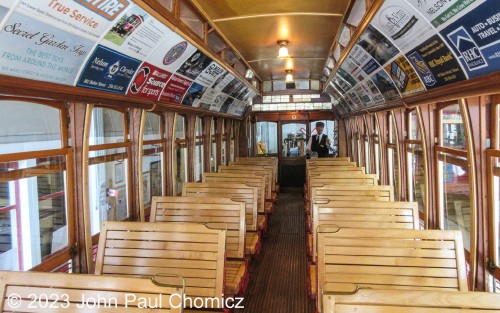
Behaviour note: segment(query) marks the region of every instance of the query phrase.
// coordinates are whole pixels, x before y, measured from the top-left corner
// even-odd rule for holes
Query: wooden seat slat
[[[218,173],[229,173],[234,175],[245,174],[249,174],[254,175],[263,176],[265,180],[265,200],[271,200],[273,191],[272,187],[272,183],[273,172],[272,168],[267,168],[260,166],[218,166]]]
[[[159,273],[163,273],[171,275],[181,275],[186,280],[186,295],[190,297],[216,297],[220,299],[223,297],[226,235],[226,230],[216,229],[211,229],[201,224],[175,223],[161,223],[113,222],[109,221],[103,223],[101,230],[95,270],[96,275],[104,275],[115,274],[131,276],[152,276]],[[126,248],[132,250],[137,248],[127,247],[116,249],[106,243],[111,240],[116,241],[120,240],[127,244],[129,240],[136,242],[141,240],[150,242],[167,243],[162,248],[171,255],[177,250],[167,250],[172,247],[169,243],[174,242],[178,245],[182,245],[184,241],[189,241],[189,250],[185,247],[184,252],[178,253],[177,258],[152,258],[147,256],[142,249],[131,255],[130,250],[123,255],[118,254]],[[209,254],[204,251],[211,249],[214,244],[218,246],[217,253]],[[107,254],[109,250],[114,250],[111,257]],[[203,255],[203,259],[198,257],[198,254]],[[195,247],[204,247],[199,250]],[[205,245],[211,245],[206,249]]]
[[[37,313],[48,312],[85,312],[108,313],[119,311],[131,313],[144,312],[139,299],[143,301],[150,301],[151,305],[158,304],[157,308],[147,308],[148,312],[161,313],[159,312],[180,313],[182,308],[170,307],[170,295],[174,294],[182,296],[182,288],[180,278],[178,287],[158,286],[152,283],[150,279],[112,276],[97,276],[82,274],[75,274],[28,272],[0,271],[0,290],[2,295],[0,299],[0,312],[33,312]],[[107,303],[108,305],[97,305],[92,308],[90,301],[88,306],[82,300],[92,299],[101,299],[101,303]],[[20,296],[19,306],[12,307],[13,302],[7,300],[8,296],[15,294]],[[49,302],[41,301],[33,301],[32,298],[43,299],[42,295],[49,296]],[[176,306],[180,303],[175,301],[176,295],[172,304]],[[136,300],[132,300],[132,296],[136,296]]]
[[[454,312],[471,313],[500,312],[500,294],[481,292],[431,291],[413,290],[409,291],[395,290],[376,290],[360,289],[349,295],[335,294],[328,293],[323,296],[325,305],[324,313],[339,313],[364,312],[373,313],[386,312],[390,313],[394,312],[403,313],[429,313]]]
[[[465,260],[461,232],[457,231],[426,230],[370,229],[341,228],[335,231],[318,231],[318,254],[317,259],[318,283],[318,293],[323,294],[325,284],[335,284],[350,283],[363,287],[386,289],[422,289],[468,291],[465,269]],[[366,246],[358,247],[353,243],[363,241],[372,244],[372,248]],[[425,241],[434,242],[433,248],[425,247],[420,244]],[[389,247],[377,248],[377,241],[382,241]],[[321,313],[322,307],[322,297],[318,297],[318,305]],[[404,241],[403,247],[397,248],[390,248],[392,243],[397,246]],[[442,275],[453,272],[457,273],[449,276]],[[439,270],[443,270],[441,275],[435,275]],[[441,243],[449,243],[440,247]],[[407,267],[410,274],[406,274]],[[349,243],[346,239],[353,240]]]
[[[230,198],[237,201],[245,201],[245,212],[246,230],[251,231],[257,231],[257,217],[258,213],[257,202],[258,197],[257,188],[245,184],[213,182],[206,182],[204,183],[185,183],[183,186],[183,190],[182,195],[192,197],[203,197]]]

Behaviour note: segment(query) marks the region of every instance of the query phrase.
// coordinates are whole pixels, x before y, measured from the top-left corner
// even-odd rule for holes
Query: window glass
[[[234,122],[233,120],[231,125],[231,129],[230,150],[230,161],[235,161],[235,135]]]
[[[388,161],[389,179],[390,185],[394,186],[394,194],[396,200],[400,198],[399,192],[400,188],[400,160],[397,147],[398,139],[398,135],[397,130],[394,119],[393,115],[388,115],[389,129],[389,141],[391,145],[388,148]]]
[[[494,176],[494,189],[493,187],[494,193],[494,219],[493,223],[495,226],[493,230],[494,231],[495,245],[495,253],[494,258],[496,262],[496,266],[500,268],[500,176]]]
[[[25,152],[42,150],[57,149],[62,148],[61,139],[60,111],[58,109],[48,106],[35,103],[16,101],[0,101],[0,153],[5,154]]]
[[[100,226],[103,221],[117,221],[129,218],[128,197],[128,163],[126,148],[117,148],[119,149],[94,151],[96,156],[89,159],[90,163],[89,170],[89,203],[91,223],[91,234],[94,235],[100,232]]]
[[[305,156],[307,142],[306,141],[306,129],[307,125],[304,123],[290,123],[282,125],[282,136],[283,140],[282,147],[282,156],[290,157],[301,156]]]
[[[95,107],[92,112],[90,135],[89,136],[89,145],[93,145],[113,143],[124,141],[124,115],[123,113],[112,109]]]
[[[158,140],[162,138],[161,123],[161,116],[153,113],[147,112],[146,117],[144,131],[144,141],[151,140]]]
[[[172,11],[172,4],[173,0],[157,0],[159,3],[169,11]]]
[[[217,172],[217,150],[216,131],[216,124],[215,119],[211,119],[211,147],[210,166],[210,170],[212,173]]]
[[[257,134],[258,150],[258,154],[278,154],[278,122],[257,122]]]
[[[208,34],[208,45],[215,53],[219,53],[227,47],[227,46],[217,33],[218,32],[213,31]]]
[[[373,116],[374,133],[373,138],[374,145],[375,163],[375,169],[378,181],[379,179],[380,181],[380,163],[381,159],[380,152],[381,154],[380,147],[380,137],[378,124],[377,117]]]
[[[44,258],[68,246],[68,216],[66,192],[66,155],[55,156],[0,163],[0,270],[28,270],[42,263]],[[18,169],[28,169],[22,172]]]
[[[185,24],[195,33],[201,38],[205,37],[204,36],[203,27],[204,23],[195,11],[187,4],[187,0],[182,0],[180,3],[180,17],[181,21]]]
[[[463,120],[460,109],[459,104],[455,104],[444,108],[441,112],[442,138],[442,145],[446,147],[465,150],[465,137]]]
[[[456,165],[456,159],[451,162],[447,160],[446,154],[441,156],[439,163],[440,192],[442,211],[442,225],[443,229],[456,230],[461,230],[464,242],[464,248],[470,252],[470,227],[471,223],[470,204],[470,193],[468,169],[464,160],[463,165]]]
[[[148,140],[157,140],[162,138],[161,127],[161,118],[159,115],[148,112],[146,114],[144,134],[143,154],[142,163],[142,178],[143,198],[144,208],[150,207],[152,196],[163,196],[163,170],[164,166],[163,151],[163,145],[158,143],[152,144],[148,144]]]
[[[176,195],[182,193],[183,183],[187,181],[187,142],[182,140],[186,139],[186,123],[185,117],[180,115],[176,115],[176,135],[174,147],[174,161],[173,165],[174,181],[174,192]]]
[[[222,120],[222,137],[221,156],[221,163],[224,167],[225,166],[227,165],[226,160],[227,152],[226,154],[227,149],[227,145],[226,128],[226,120]]]
[[[408,127],[409,131],[409,139],[412,140],[421,140],[420,130],[419,125],[417,112],[418,111],[414,110],[409,113],[409,123]]]
[[[203,120],[199,117],[197,117],[196,130],[196,136],[195,155],[196,163],[195,170],[196,168],[195,175],[195,180],[197,181],[201,181],[203,170],[204,172],[204,158],[203,147],[204,149],[203,140]]]
[[[421,144],[408,144],[408,171],[409,169],[408,178],[408,182],[410,189],[410,201],[414,201],[418,203],[418,208],[420,212],[425,212],[424,200],[425,198],[425,175],[424,156]]]

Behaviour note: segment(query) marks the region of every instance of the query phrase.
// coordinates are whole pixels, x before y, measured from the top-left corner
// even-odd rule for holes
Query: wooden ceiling
[[[285,80],[285,69],[293,69],[294,79],[320,79],[328,54],[338,32],[345,14],[349,7],[350,0],[236,0],[192,0],[192,2],[212,24],[234,47],[262,80]],[[288,48],[291,59],[277,59],[279,46],[277,40],[289,40]]]

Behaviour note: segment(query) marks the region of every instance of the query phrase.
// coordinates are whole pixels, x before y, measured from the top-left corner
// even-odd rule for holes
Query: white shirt
[[[306,149],[310,150],[311,148],[313,135],[311,135],[309,139],[307,144]],[[324,136],[323,132],[321,135],[316,134],[314,135],[320,136],[319,141],[321,141],[323,136]],[[317,138],[316,140],[318,140]]]

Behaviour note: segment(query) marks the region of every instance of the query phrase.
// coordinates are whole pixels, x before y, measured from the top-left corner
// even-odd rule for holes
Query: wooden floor
[[[245,308],[234,312],[239,313],[314,313],[314,302],[309,303],[307,295],[307,270],[306,237],[302,188],[293,188],[280,193],[275,212],[270,218],[267,231],[263,237],[263,246],[260,256],[250,264],[250,282],[245,297],[244,304]]]

